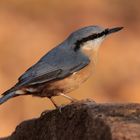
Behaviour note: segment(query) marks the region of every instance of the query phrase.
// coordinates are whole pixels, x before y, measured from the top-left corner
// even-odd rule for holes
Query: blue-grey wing
[[[53,80],[61,71],[59,68],[55,67],[43,62],[40,62],[36,64],[30,68],[20,77],[19,78],[19,83],[22,83],[19,85],[27,85],[25,84],[31,85],[31,84],[33,85],[35,83],[41,83],[47,81]]]
[[[70,50],[70,51],[62,49],[59,50],[59,48],[53,50],[47,54],[42,58],[41,58],[39,62],[38,62],[26,71],[19,79],[19,81],[17,85],[20,86],[33,85],[46,82],[53,80],[61,79],[68,76],[74,72],[75,72],[81,69],[87,65],[88,65],[90,61],[89,61],[88,57],[87,57],[82,54],[81,53],[77,54],[73,51]]]

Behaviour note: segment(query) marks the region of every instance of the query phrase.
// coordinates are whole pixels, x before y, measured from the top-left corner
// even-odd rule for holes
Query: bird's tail
[[[13,92],[9,92],[5,94],[3,94],[0,98],[0,105],[7,101],[9,99],[13,97],[14,97],[18,96],[15,94],[15,91],[11,91]]]

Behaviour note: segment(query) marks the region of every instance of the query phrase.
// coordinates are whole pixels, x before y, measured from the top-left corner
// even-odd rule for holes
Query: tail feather
[[[14,97],[18,96],[15,94],[15,91],[11,92],[10,92],[4,95],[3,94],[1,98],[0,96],[0,105],[7,101],[9,99],[13,97]]]

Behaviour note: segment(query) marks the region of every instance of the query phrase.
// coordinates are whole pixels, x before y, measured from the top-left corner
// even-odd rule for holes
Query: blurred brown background
[[[1,0],[0,3],[0,93],[2,93],[16,83],[17,78],[29,67],[37,61],[41,56],[61,42],[72,32],[78,28],[89,25],[99,25],[106,27],[125,26],[124,30],[113,35],[107,38],[102,45],[99,55],[99,61],[96,70],[96,74],[91,78],[77,90],[69,94],[70,95],[78,99],[92,98],[97,102],[140,102],[140,37],[140,7],[139,9],[140,1],[136,0],[135,2],[126,0],[88,0],[84,1],[78,0],[73,1],[59,0]],[[53,109],[54,107],[48,99],[41,99],[27,96],[25,97],[19,97],[11,100],[0,106],[0,137],[8,135],[14,130],[17,124],[24,120],[39,116],[41,112],[47,109]],[[66,104],[68,101],[60,97],[56,97],[55,99],[58,104]]]

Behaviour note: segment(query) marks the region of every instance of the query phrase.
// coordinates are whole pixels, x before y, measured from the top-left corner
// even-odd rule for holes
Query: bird
[[[61,43],[48,52],[38,61],[32,66],[28,69],[18,78],[18,82],[11,88],[3,93],[0,98],[0,105],[7,101],[7,100],[12,98],[15,97],[25,95],[30,95],[40,97],[46,97],[50,99],[56,108],[57,107],[58,107],[53,98],[55,96],[62,96],[68,99],[73,102],[77,99],[72,98],[66,94],[76,89],[91,76],[94,72],[97,59],[98,52],[102,42],[107,36],[113,33],[120,31],[124,27],[105,28],[98,26],[90,25],[92,26],[81,27],[83,28],[78,29],[72,33]]]

